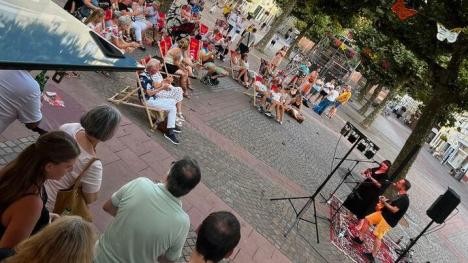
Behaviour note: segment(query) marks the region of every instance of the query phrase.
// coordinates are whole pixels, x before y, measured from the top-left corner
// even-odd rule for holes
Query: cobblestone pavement
[[[268,198],[288,195],[281,187],[263,178],[254,171],[250,169],[229,154],[218,149],[216,145],[195,131],[187,130],[183,133],[184,143],[175,148],[162,141],[164,146],[168,146],[167,150],[177,157],[181,157],[189,153],[197,159],[203,169],[203,182],[222,199],[255,227],[258,232],[265,236],[271,241],[294,262],[321,262],[326,261],[331,262],[346,261],[346,257],[337,253],[334,249],[329,247],[328,236],[328,225],[320,223],[322,244],[315,245],[315,233],[310,225],[301,224],[299,232],[294,232],[287,238],[282,237],[285,228],[292,219],[292,211],[286,203],[271,203]],[[306,238],[302,238],[298,233],[303,232]]]
[[[38,136],[27,136],[29,137],[18,138],[20,139],[11,140],[0,142],[0,165],[3,165],[2,166],[6,164],[12,160],[24,149],[31,144],[35,142]]]

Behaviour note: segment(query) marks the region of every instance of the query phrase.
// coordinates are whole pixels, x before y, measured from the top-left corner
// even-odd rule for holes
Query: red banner
[[[404,0],[396,0],[396,1],[392,6],[391,10],[397,15],[400,20],[405,20],[416,15],[417,11],[413,9],[407,8]]]
[[[190,55],[193,61],[194,60],[198,60],[199,58],[199,51],[201,47],[201,42],[198,40],[192,37],[190,39],[189,49]]]

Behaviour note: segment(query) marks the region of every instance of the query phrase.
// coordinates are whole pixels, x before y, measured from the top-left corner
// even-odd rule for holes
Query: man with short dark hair
[[[200,182],[201,176],[200,168],[195,160],[186,157],[181,160],[174,162],[169,171],[165,184],[155,183],[148,178],[140,177],[129,182],[112,195],[111,199],[104,204],[103,209],[108,213],[115,217],[100,238],[96,247],[95,263],[123,262],[128,263],[146,263],[175,261],[180,257],[190,226],[190,221],[188,216],[182,208],[182,203],[179,198],[187,194]]]
[[[233,252],[234,248],[238,245],[241,236],[240,229],[240,224],[236,217],[232,213],[225,211],[213,212],[206,218],[204,220],[198,229],[198,234],[196,243],[196,247],[191,256],[189,263],[215,263],[220,261],[224,258],[229,257]]]
[[[394,183],[399,195],[394,199],[390,201],[383,196],[379,196],[379,203],[382,207],[382,209],[371,214],[365,217],[363,225],[357,237],[353,237],[353,241],[359,244],[363,244],[363,238],[368,229],[371,224],[376,226],[374,232],[375,237],[372,253],[366,253],[364,254],[372,263],[381,245],[381,241],[384,236],[391,228],[395,227],[406,212],[409,206],[409,200],[407,192],[411,186],[410,182],[406,179],[402,179]]]

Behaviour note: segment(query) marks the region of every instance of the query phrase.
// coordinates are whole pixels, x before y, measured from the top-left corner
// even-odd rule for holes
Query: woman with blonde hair
[[[41,262],[56,263],[66,262],[69,263],[91,263],[93,259],[96,236],[92,225],[81,218],[77,216],[65,216],[56,220],[36,235],[20,243],[16,248],[16,254],[6,259],[4,263],[21,263],[25,262],[32,263],[43,263]]]
[[[188,53],[189,45],[189,40],[184,38],[178,41],[176,46],[172,47],[167,53],[164,59],[168,73],[173,74],[180,75],[180,85],[184,91],[184,97],[189,98],[188,90],[193,90],[189,77],[193,78],[192,66],[194,66]]]
[[[103,25],[104,17],[104,10],[100,9],[98,9],[94,11],[93,12],[84,22],[89,28],[99,34],[101,34],[104,28],[104,23]]]

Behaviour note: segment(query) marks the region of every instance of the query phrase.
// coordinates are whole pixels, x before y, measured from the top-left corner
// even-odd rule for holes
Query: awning
[[[132,71],[143,68],[136,60],[124,54],[109,42],[96,34],[62,8],[50,0],[0,0],[0,69],[50,70],[60,70],[93,71],[97,70],[116,71]]]

